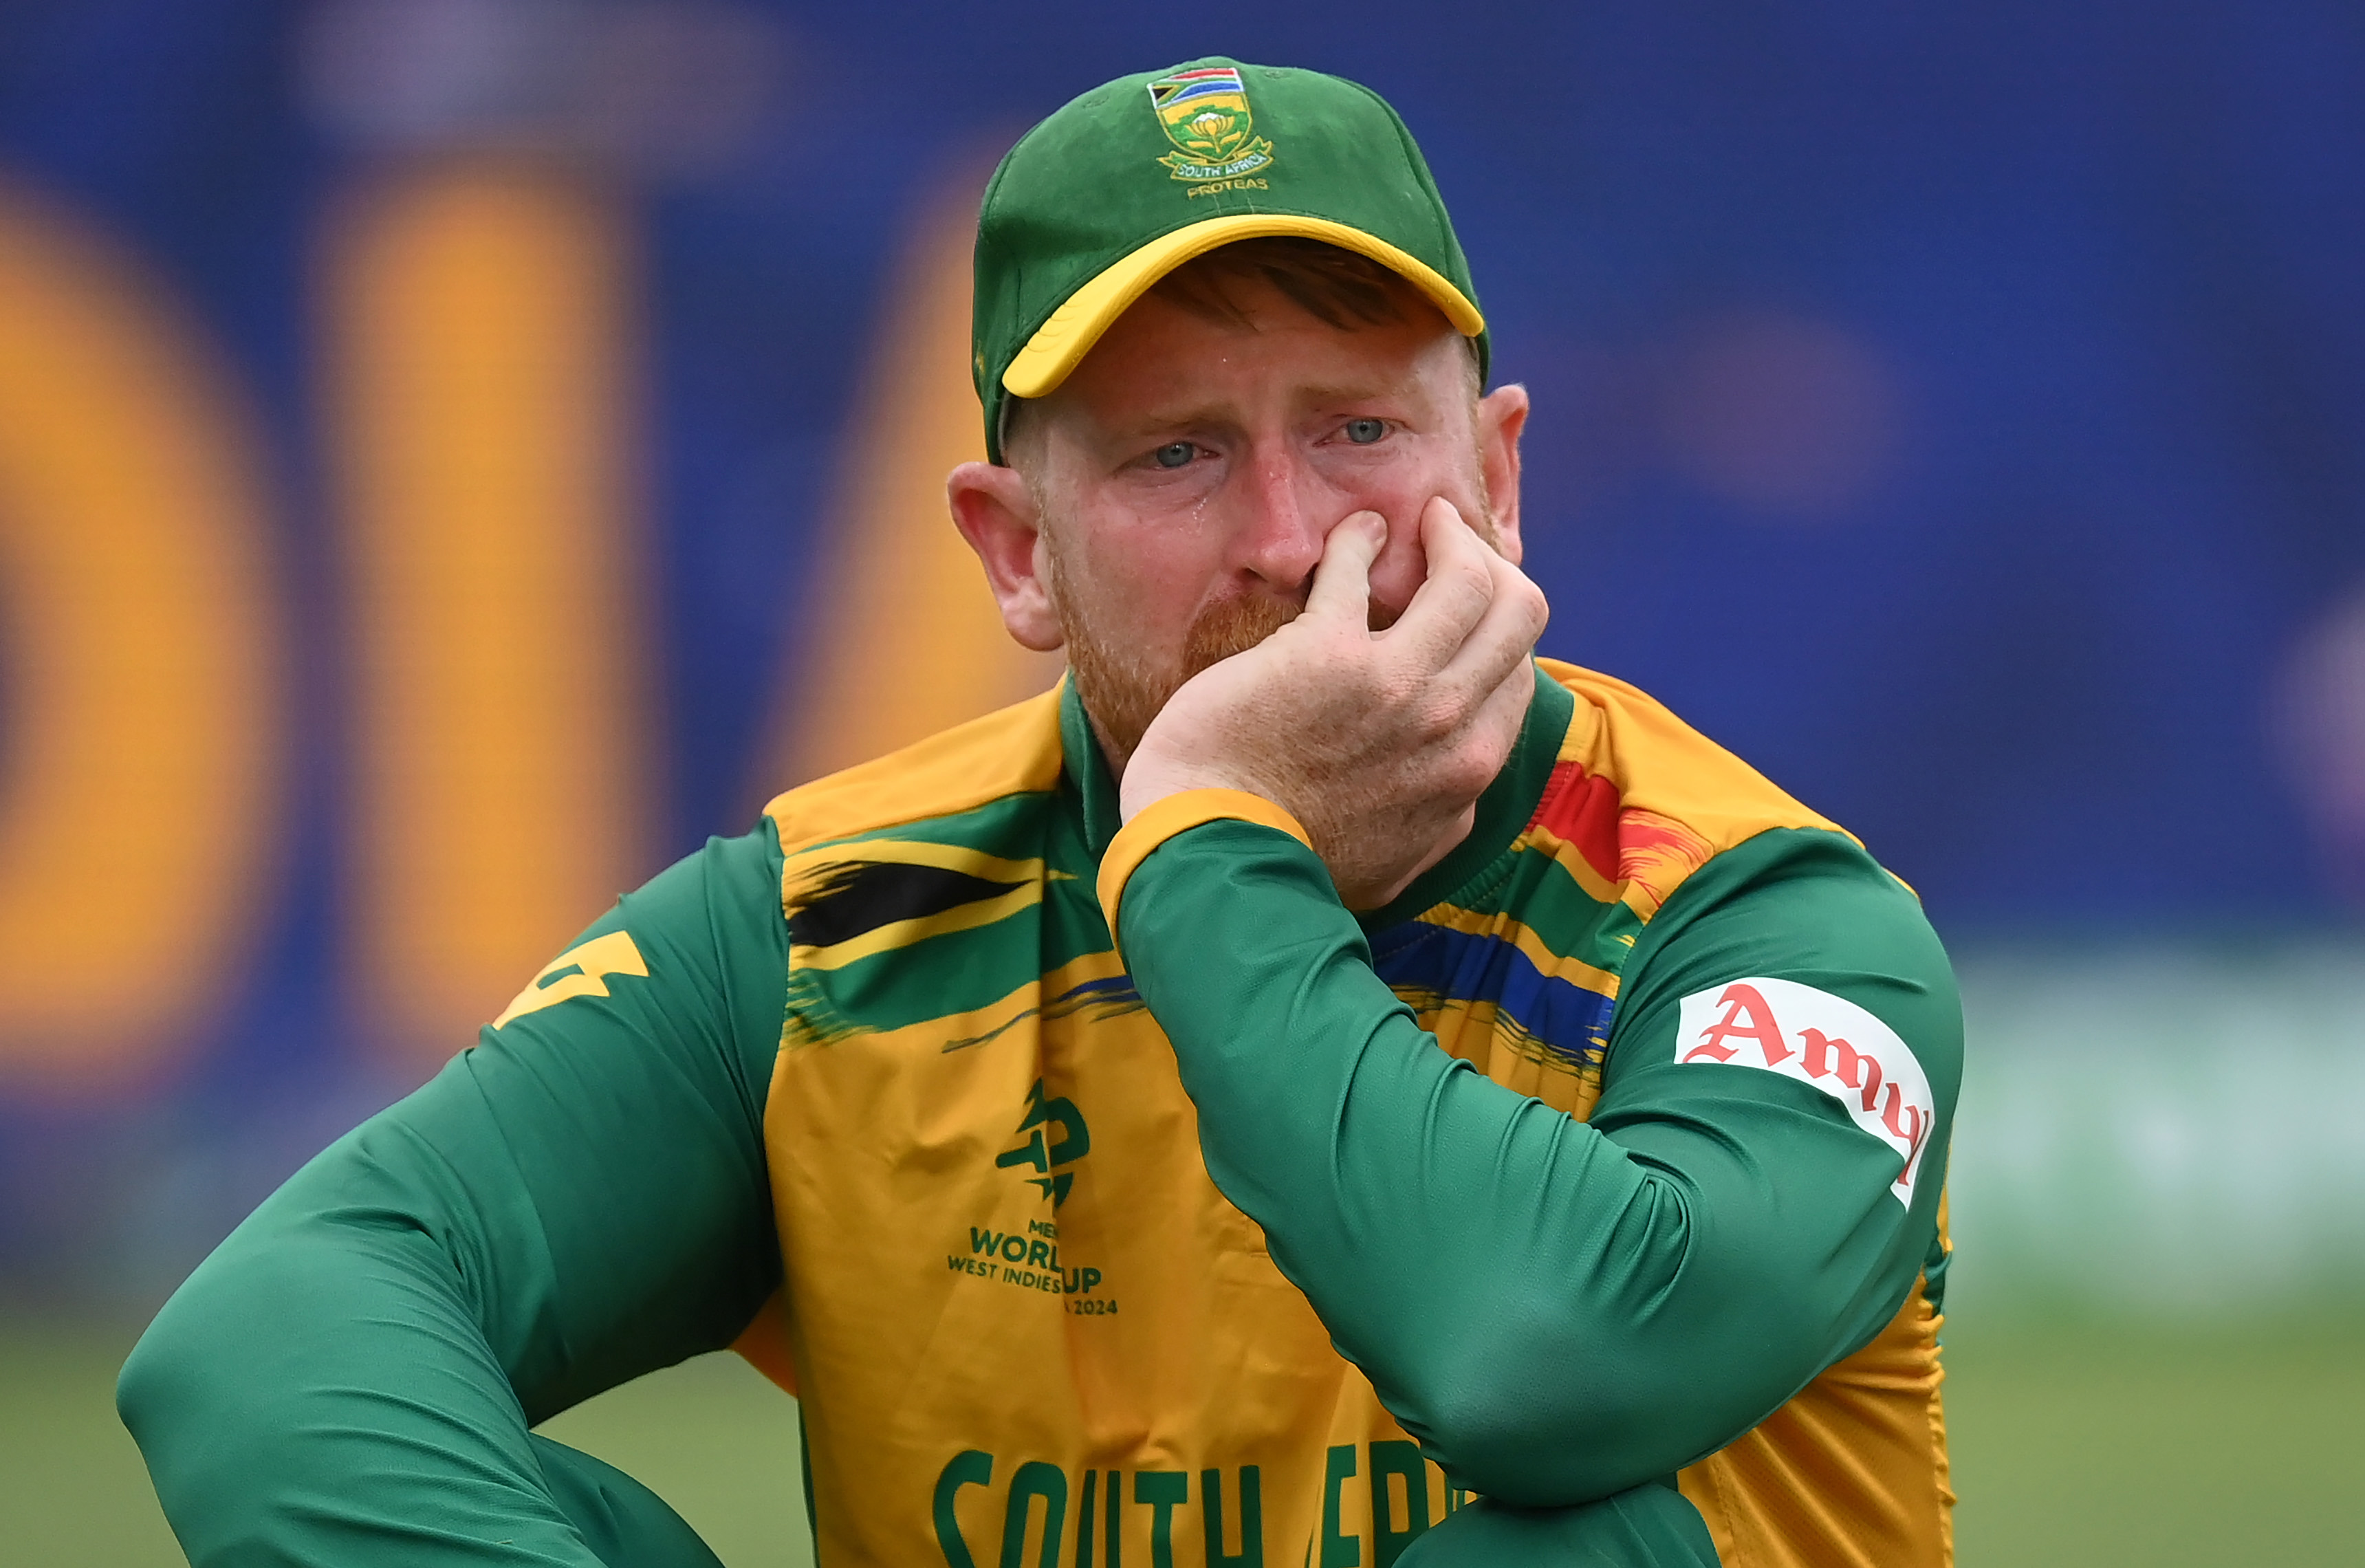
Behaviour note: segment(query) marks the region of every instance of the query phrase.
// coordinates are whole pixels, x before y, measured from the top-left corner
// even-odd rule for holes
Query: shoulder
[[[1953,1000],[1951,964],[1913,890],[1879,865],[1856,841],[1836,831],[1781,828],[1765,831],[1711,858],[1669,900],[1636,946],[1641,968],[1688,972],[1727,968],[1744,958],[1774,974],[1878,974]]]
[[[1055,791],[1064,766],[1059,714],[1059,690],[1056,689],[928,737],[904,748],[783,792],[764,808],[784,855],[791,857],[815,846],[966,816],[1014,798]]]
[[[1638,917],[1627,962],[1620,1024],[1627,1034],[1692,991],[1741,976],[1775,976],[1859,996],[1923,1036],[1952,1036],[1948,1056],[1959,1051],[1959,1014],[1949,961],[1914,892],[1840,824],[1801,802],[1642,691],[1616,678],[1555,661],[1538,662],[1575,698],[1575,713],[1533,831],[1557,830]]]
[[[1651,921],[1677,890],[1712,861],[1766,833],[1780,830],[1823,835],[1850,846],[1868,867],[1861,844],[1835,823],[1795,799],[1739,757],[1698,731],[1660,702],[1627,682],[1560,661],[1538,659],[1541,672],[1574,696],[1575,709],[1530,832],[1555,840],[1600,878],[1643,922]]]
[[[930,938],[992,925],[1039,901],[1049,873],[1046,842],[1064,773],[1059,688],[779,796],[765,810],[779,850],[773,894],[787,921],[791,958],[802,970],[842,969],[865,960],[936,951]]]
[[[1962,1070],[1963,1027],[1960,1000],[1949,957],[1915,894],[1844,833],[1816,828],[1774,828],[1712,857],[1680,887],[1637,939],[1610,1055],[1629,1073],[1643,1062],[1724,1061],[1727,1055],[1674,1051],[1678,1040],[1700,1041],[1741,1025],[1761,1041],[1763,1061],[1746,1052],[1729,1059],[1799,1078],[1830,1093],[1819,1078],[1816,1032],[1867,1053],[1893,1081],[1911,1085],[1942,1127],[1950,1123]]]
[[[851,861],[927,862],[953,857],[928,852],[928,840],[975,834],[978,814],[1011,799],[1055,789],[1061,765],[1055,693],[954,728],[871,762],[823,778],[774,798],[750,833],[711,840],[632,892],[575,937],[501,1014],[501,1025],[577,993],[608,994],[597,982],[601,973],[693,976],[711,985],[744,969],[777,980],[791,936],[790,917],[813,896],[791,897],[805,882],[828,882]]]

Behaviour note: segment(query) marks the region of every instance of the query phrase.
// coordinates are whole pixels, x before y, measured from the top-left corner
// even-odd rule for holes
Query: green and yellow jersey
[[[1549,1510],[1670,1481],[1697,1506],[1726,1565],[1938,1564],[1951,1556],[1937,1352],[1941,1185],[1960,1060],[1960,1015],[1945,959],[1911,895],[1850,839],[1626,685],[1544,662],[1530,718],[1469,838],[1385,910],[1350,915],[1289,822],[1264,802],[1178,796],[1118,829],[1114,783],[1068,689],[779,798],[757,830],[673,867],[586,932],[439,1078],[308,1165],[191,1278],[127,1368],[122,1402],[185,1543],[200,1563],[267,1543],[278,1562],[594,1562],[526,1438],[529,1424],[639,1372],[731,1342],[802,1399],[812,1523],[822,1564],[1388,1564],[1472,1495]]]

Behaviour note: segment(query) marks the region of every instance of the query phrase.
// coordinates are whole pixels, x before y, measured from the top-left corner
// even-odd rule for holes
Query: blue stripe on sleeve
[[[1509,941],[1413,921],[1387,934],[1374,946],[1374,969],[1389,986],[1434,992],[1446,999],[1466,1002],[1492,1002],[1553,1053],[1578,1062],[1599,1059],[1616,1006],[1613,999],[1538,969],[1530,958]]]

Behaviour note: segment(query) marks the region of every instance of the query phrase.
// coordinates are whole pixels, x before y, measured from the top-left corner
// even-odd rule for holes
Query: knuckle
[[[1374,707],[1386,711],[1400,711],[1418,703],[1420,692],[1419,683],[1412,673],[1395,661],[1373,666],[1365,682],[1367,698]]]
[[[1499,767],[1489,765],[1489,759],[1484,752],[1474,749],[1463,749],[1454,755],[1444,771],[1444,781],[1456,797],[1474,796],[1483,791],[1493,779]]]
[[[1433,684],[1421,694],[1415,714],[1416,730],[1425,742],[1435,744],[1452,735],[1464,721],[1461,703],[1451,693],[1439,689]]]

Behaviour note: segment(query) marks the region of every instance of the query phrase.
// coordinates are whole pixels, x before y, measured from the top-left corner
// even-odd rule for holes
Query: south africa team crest
[[[1162,129],[1176,150],[1158,159],[1178,181],[1205,181],[1227,179],[1259,172],[1274,162],[1272,141],[1255,135],[1253,118],[1245,86],[1237,68],[1226,66],[1185,70],[1150,82],[1148,88]]]

